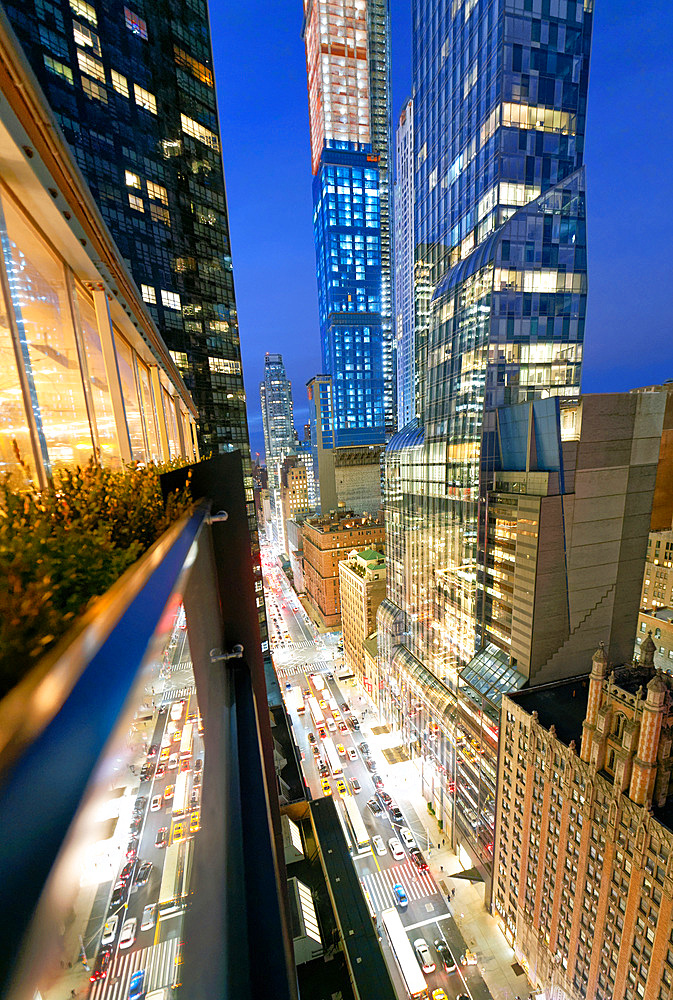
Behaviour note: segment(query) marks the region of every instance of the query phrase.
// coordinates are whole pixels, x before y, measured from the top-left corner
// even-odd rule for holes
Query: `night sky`
[[[258,385],[263,376],[264,352],[282,353],[293,387],[295,423],[300,433],[308,415],[305,382],[321,370],[312,221],[309,134],[301,0],[210,0],[212,32],[232,242],[232,248],[252,452],[264,452]],[[673,378],[673,168],[673,132],[671,112],[673,89],[673,4],[668,0],[655,0],[644,6],[629,0],[596,0],[589,91],[589,108],[585,152],[588,180],[589,295],[582,388],[587,392],[620,391]],[[411,88],[411,0],[391,0],[393,124]]]

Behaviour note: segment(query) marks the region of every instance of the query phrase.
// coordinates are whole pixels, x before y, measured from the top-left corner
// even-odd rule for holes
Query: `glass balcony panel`
[[[104,363],[102,347],[93,303],[85,289],[78,284],[76,288],[78,310],[81,324],[82,335],[94,408],[101,463],[113,468],[122,465],[108,381]]]

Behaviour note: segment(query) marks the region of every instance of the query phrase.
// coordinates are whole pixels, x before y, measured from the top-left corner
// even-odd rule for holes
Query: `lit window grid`
[[[135,103],[139,106],[155,115],[157,114],[157,105],[155,95],[136,84],[133,84]]]

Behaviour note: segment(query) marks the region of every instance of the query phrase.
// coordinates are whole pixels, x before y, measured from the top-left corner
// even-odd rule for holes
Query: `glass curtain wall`
[[[155,401],[149,370],[117,328],[111,330],[123,402],[124,428],[116,425],[109,371],[106,367],[101,332],[91,294],[75,277],[32,220],[4,187],[0,187],[0,238],[2,246],[2,296],[0,300],[0,471],[20,474],[20,478],[40,478],[40,469],[47,478],[59,467],[84,464],[93,453],[105,466],[118,467],[123,459],[120,438],[128,432],[134,461],[161,461],[156,418],[157,402],[165,408],[171,458],[182,454],[174,399],[162,384],[165,401]],[[187,457],[194,458],[191,432],[186,439]]]

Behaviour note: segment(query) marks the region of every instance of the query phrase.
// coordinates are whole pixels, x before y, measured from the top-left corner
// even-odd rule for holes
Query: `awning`
[[[482,882],[484,881],[482,876],[475,867],[455,873],[454,873],[449,876],[451,878],[461,878],[469,881],[473,883],[478,882]]]

